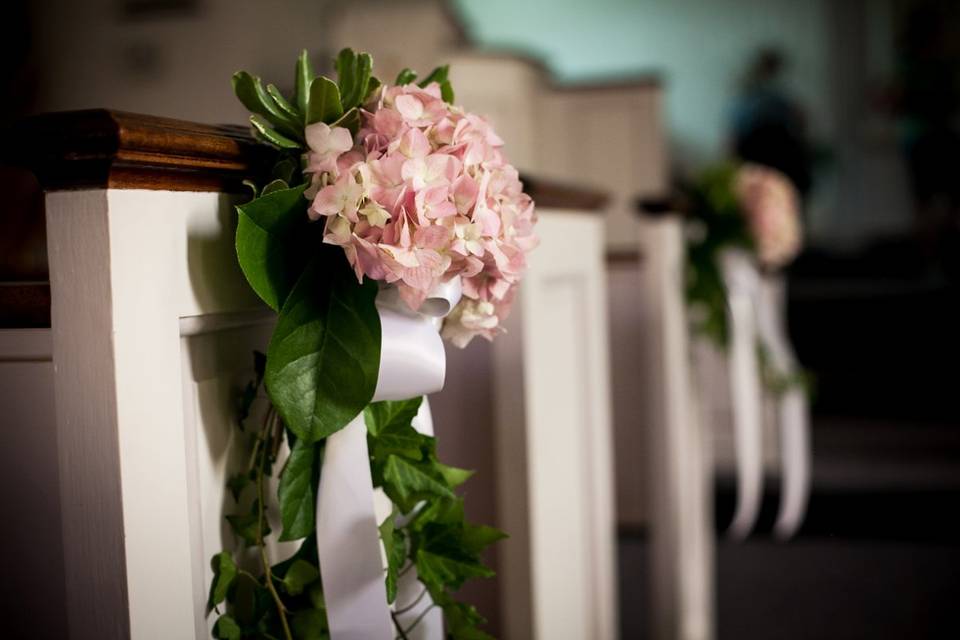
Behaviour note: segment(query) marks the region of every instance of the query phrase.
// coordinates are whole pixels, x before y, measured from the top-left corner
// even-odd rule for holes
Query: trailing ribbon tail
[[[729,363],[734,437],[737,471],[737,496],[735,514],[726,534],[734,539],[741,540],[747,537],[755,525],[760,509],[763,485],[762,446],[761,391],[756,351],[756,333],[754,301],[760,278],[752,257],[744,250],[732,249],[723,252],[719,258],[728,299]]]
[[[343,429],[328,438],[317,498],[317,546],[331,638],[335,640],[392,640],[396,634],[387,602],[374,490],[370,474],[365,422],[361,413]],[[438,332],[439,322],[458,302],[461,294],[459,277],[439,286],[425,301],[420,313],[411,312],[399,298],[394,287],[383,288],[376,299],[381,322],[382,345],[378,381],[373,400],[401,400],[437,392],[443,388],[446,362],[443,345]],[[442,620],[438,610],[421,621],[411,638],[434,640],[442,637]],[[401,583],[397,601],[402,605],[418,597],[410,591],[416,588],[416,580],[406,579]],[[414,424],[419,431],[433,430],[428,408],[425,402]]]
[[[809,408],[807,398],[803,390],[795,385],[790,385],[778,400],[778,418],[781,437],[781,490],[779,510],[774,528],[774,535],[781,539],[788,539],[793,536],[802,523],[808,501],[810,485],[810,441]],[[760,283],[757,299],[757,312],[759,336],[774,368],[779,374],[791,377],[795,376],[798,367],[786,333],[784,314],[784,301],[785,287],[782,277],[768,276]]]

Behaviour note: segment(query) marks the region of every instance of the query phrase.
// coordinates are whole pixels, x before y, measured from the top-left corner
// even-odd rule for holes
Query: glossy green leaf
[[[298,149],[302,147],[301,144],[271,128],[270,123],[261,116],[257,115],[251,115],[250,121],[256,132],[262,139],[272,145],[282,149]]]
[[[453,91],[452,85],[449,80],[445,80],[440,84],[441,92],[441,97],[445,102],[449,104],[453,104],[455,99],[454,89]]]
[[[219,617],[215,623],[212,631],[213,637],[219,640],[241,640],[242,634],[240,627],[230,614],[224,614]]]
[[[297,251],[297,244],[290,239],[299,235],[302,228],[309,224],[306,211],[309,203],[303,196],[306,184],[295,188],[276,190],[237,207],[238,213],[238,225],[236,235],[236,248],[239,264],[249,284],[263,301],[275,310],[279,310],[303,269],[304,259]]]
[[[366,94],[361,101],[361,105],[365,104],[373,98],[378,90],[382,87],[382,82],[377,78],[371,75],[368,85],[367,89]]]
[[[237,575],[237,567],[230,553],[224,551],[215,555],[211,560],[211,565],[214,575],[211,585],[207,605],[207,614],[226,599],[228,591]]]
[[[328,78],[321,76],[314,79],[310,86],[310,96],[306,122],[310,124],[318,122],[331,123],[337,120],[345,113],[341,100],[340,90],[334,82]]]
[[[369,84],[372,70],[372,57],[366,53],[361,53],[355,56],[353,84],[349,92],[345,95],[343,103],[344,109],[349,109],[360,105],[367,94]]]
[[[298,595],[302,593],[304,589],[318,579],[320,575],[317,567],[313,564],[298,557],[288,569],[283,578],[283,584],[286,591],[291,595]]]
[[[266,92],[280,110],[295,122],[301,121],[302,116],[297,110],[282,94],[274,85],[268,84],[266,88]]]
[[[466,524],[461,534],[461,546],[472,553],[476,554],[480,553],[489,546],[508,537],[506,533],[496,528],[483,525],[472,525]]]
[[[298,438],[293,446],[280,478],[278,494],[279,499],[282,525],[281,541],[295,540],[306,537],[314,528],[315,520],[316,489],[319,477],[320,463],[319,445]]]
[[[434,525],[428,525],[423,536],[420,540],[415,559],[419,579],[433,590],[445,588],[459,589],[466,579],[476,577],[492,577],[495,573],[480,562],[478,556],[463,547],[459,528]]]
[[[377,284],[369,279],[359,284],[341,250],[330,247],[307,267],[283,304],[269,347],[265,381],[272,400],[288,428],[306,442],[315,442],[338,431],[362,411],[372,398],[377,383],[380,354],[380,321],[374,302],[377,292]]]
[[[437,496],[442,497],[453,497],[453,494],[439,474],[433,470],[431,464],[412,461],[395,455],[391,455],[387,458],[383,471],[383,475],[385,482],[384,490],[400,509],[404,513],[411,511],[419,500],[429,497]]]
[[[405,67],[398,75],[395,80],[395,85],[401,86],[415,82],[417,77],[417,73],[411,69]]]
[[[337,84],[339,88],[341,97],[344,98],[351,96],[355,89],[357,80],[357,57],[354,51],[349,48],[344,48],[338,54],[334,62],[337,75]]]
[[[310,87],[315,75],[310,62],[308,52],[304,48],[301,52],[296,65],[295,80],[295,102],[301,114],[306,115],[308,111],[310,91]]]
[[[261,80],[245,71],[239,71],[233,75],[232,82],[234,91],[241,103],[252,113],[263,117],[268,125],[272,125],[280,129],[281,133],[291,137],[298,137],[300,133],[300,123],[281,109],[263,86]]]
[[[435,68],[424,78],[417,84],[422,88],[427,86],[433,82],[442,83],[448,79],[449,69],[449,65],[444,65]]]

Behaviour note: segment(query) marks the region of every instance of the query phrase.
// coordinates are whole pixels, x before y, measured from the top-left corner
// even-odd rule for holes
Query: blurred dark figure
[[[894,107],[898,117],[901,143],[908,170],[914,205],[916,229],[928,258],[940,264],[954,281],[960,273],[960,166],[960,135],[958,119],[960,115],[960,46],[955,39],[960,27],[960,9],[950,3],[927,2],[911,7],[905,17],[897,43],[898,75],[894,99]]]
[[[802,108],[789,96],[780,84],[782,73],[787,63],[783,53],[774,47],[760,49],[750,64],[744,78],[743,85],[732,110],[732,152],[738,159],[771,167],[779,170],[790,178],[804,199],[809,192],[812,184],[810,155],[806,137],[805,119]]]

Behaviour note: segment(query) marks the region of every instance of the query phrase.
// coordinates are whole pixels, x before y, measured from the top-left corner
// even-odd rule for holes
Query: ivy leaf
[[[416,72],[409,68],[404,68],[397,76],[394,84],[400,86],[406,85],[415,82],[417,76]]]
[[[236,502],[238,502],[243,489],[250,484],[251,480],[249,474],[245,472],[241,472],[231,476],[227,482],[227,486]]]
[[[452,493],[439,474],[434,471],[429,463],[414,462],[395,455],[389,455],[387,459],[383,470],[384,486],[385,491],[403,513],[407,513],[414,508],[419,500],[434,496],[445,497],[454,497]]]
[[[457,528],[432,524],[425,527],[424,534],[420,539],[415,558],[418,577],[433,593],[448,587],[455,590],[460,588],[466,579],[476,577],[492,577],[494,572],[480,562],[477,556],[464,548]]]
[[[475,472],[471,470],[450,466],[434,461],[433,464],[434,468],[438,470],[443,477],[445,481],[450,488],[456,488],[468,480]]]
[[[475,607],[450,599],[443,604],[444,619],[448,633],[448,637],[452,640],[495,640],[492,636],[480,630],[478,626],[488,622],[478,612]]]
[[[318,122],[331,123],[340,118],[344,113],[344,108],[341,101],[341,94],[335,82],[321,75],[311,81],[309,102],[306,121],[308,125]]]
[[[377,462],[386,461],[390,455],[396,455],[418,461],[423,459],[422,451],[426,442],[430,440],[430,436],[425,436],[419,433],[409,424],[390,424],[383,429],[377,437],[368,437],[369,449]]]
[[[291,238],[297,236],[295,232],[309,224],[306,213],[307,201],[302,195],[307,185],[272,191],[237,207],[238,221],[236,236],[236,248],[239,264],[249,284],[263,301],[275,310],[279,310],[303,269],[304,260],[296,242],[291,242]]]
[[[380,537],[383,543],[388,566],[385,579],[388,603],[393,603],[397,595],[398,574],[406,559],[406,537],[402,529],[396,529],[395,522],[396,512],[389,515],[379,527]]]
[[[364,410],[364,420],[369,432],[374,436],[378,436],[382,430],[394,427],[410,426],[422,403],[422,396],[407,400],[397,401],[383,401],[371,403]]]
[[[237,567],[230,552],[223,551],[213,556],[211,560],[211,566],[214,573],[207,604],[207,612],[208,614],[218,605],[225,600],[229,589],[237,575]]]
[[[315,609],[325,612],[326,610],[325,602],[322,589],[322,585],[319,581],[313,583],[308,590],[308,598]]]
[[[272,400],[288,428],[299,438],[310,444],[335,433],[361,412],[372,398],[378,378],[381,340],[379,316],[374,301],[377,294],[377,284],[368,279],[359,285],[340,249],[326,248],[304,271],[282,306],[277,324],[269,345],[265,383]]]
[[[281,514],[282,532],[279,541],[294,540],[307,537],[315,525],[316,490],[320,468],[319,445],[298,438],[293,446],[280,478],[278,493]]]
[[[307,50],[303,49],[296,64],[295,81],[295,102],[301,114],[305,117],[308,112],[310,91],[310,87],[315,75],[312,68]]]
[[[496,528],[484,525],[465,525],[461,537],[461,543],[463,548],[475,554],[482,552],[485,548],[498,541],[510,537],[504,532]]]
[[[291,624],[291,628],[293,635],[296,640],[329,640],[327,619],[324,611],[315,609],[308,609],[299,611],[294,614]]]
[[[242,635],[240,626],[237,623],[229,614],[224,614],[219,617],[215,623],[212,631],[213,637],[219,640],[241,640]]]
[[[298,557],[289,568],[283,578],[283,584],[287,592],[291,595],[298,595],[302,593],[304,589],[318,579],[320,574],[318,568],[313,564]]]
[[[225,516],[233,532],[245,542],[248,547],[257,544],[258,536],[259,518],[256,511],[257,506],[256,501],[253,506],[253,512],[249,514],[231,515]],[[264,519],[262,535],[265,538],[270,532],[270,528]]]

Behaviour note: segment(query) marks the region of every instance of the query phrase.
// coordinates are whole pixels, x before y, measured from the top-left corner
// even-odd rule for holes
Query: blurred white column
[[[512,536],[499,546],[504,639],[513,640],[607,640],[618,636],[608,355],[606,287],[602,217],[587,213],[540,210],[540,247],[534,251],[506,332],[494,344],[496,419],[496,455],[500,524]]]

